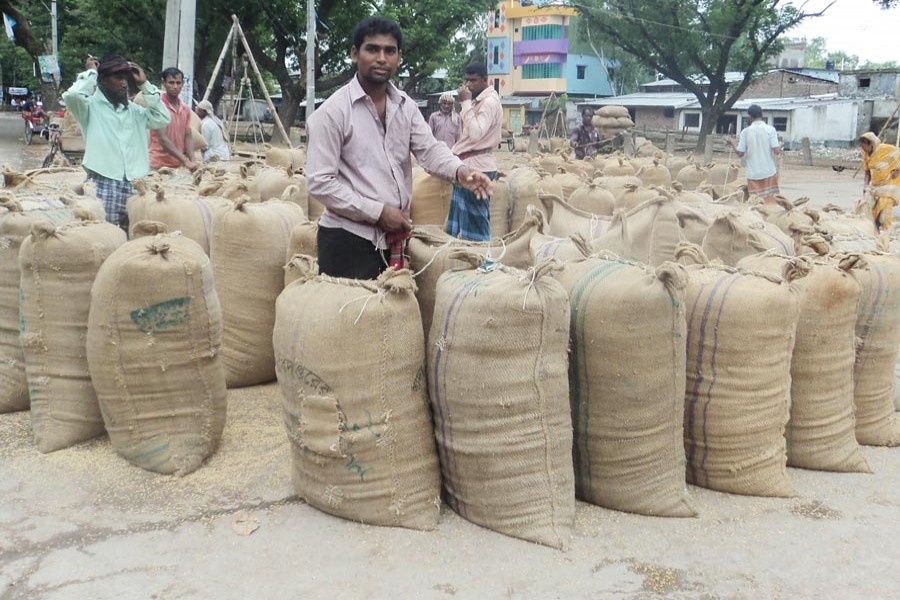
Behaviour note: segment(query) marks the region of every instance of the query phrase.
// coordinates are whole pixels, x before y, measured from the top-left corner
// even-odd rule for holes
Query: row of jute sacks
[[[538,195],[542,192],[558,195],[576,208],[592,214],[611,216],[616,208],[632,208],[643,201],[656,196],[652,189],[658,187],[669,189],[680,199],[689,202],[711,201],[734,193],[746,184],[738,165],[712,164],[702,166],[684,159],[671,159],[669,163],[676,175],[672,176],[662,158],[629,158],[613,155],[605,160],[570,160],[562,153],[535,159],[496,178],[490,203],[491,229],[494,237],[501,237],[522,224],[528,204],[538,204]],[[413,201],[411,217],[416,224],[443,225],[449,211],[452,192],[452,184],[429,174],[419,167],[413,169]]]
[[[870,472],[858,444],[898,445],[900,434],[891,399],[892,368],[900,345],[900,258],[879,252],[850,252],[798,257],[769,252],[745,257],[738,268],[708,262],[697,245],[681,244],[676,257],[688,267],[668,261],[655,268],[620,258],[577,238],[580,258],[540,261],[525,247],[508,246],[501,262],[491,257],[497,246],[456,242],[419,230],[411,241],[412,267],[421,273],[389,271],[376,281],[357,282],[316,275],[313,259],[299,255],[292,260],[297,279],[278,297],[274,341],[297,492],[313,506],[339,516],[372,524],[427,528],[437,525],[441,481],[449,505],[466,519],[502,533],[556,547],[565,547],[573,529],[575,497],[604,507],[653,516],[687,517],[696,515],[685,482],[728,493],[780,497],[796,495],[787,466],[839,472]]]
[[[274,325],[275,347],[279,351],[275,357],[283,387],[285,386],[285,408],[291,442],[295,444],[295,480],[299,491],[316,506],[343,515],[373,523],[397,524],[417,527],[432,525],[438,517],[434,501],[437,499],[437,488],[432,484],[431,508],[423,514],[412,500],[420,497],[404,485],[411,484],[421,491],[421,471],[404,462],[401,449],[416,447],[413,439],[397,438],[409,428],[416,429],[415,422],[421,423],[421,410],[423,410],[421,401],[415,404],[420,413],[410,424],[400,418],[404,408],[386,404],[403,398],[391,393],[392,385],[383,378],[403,362],[403,348],[410,345],[397,343],[392,332],[418,330],[422,340],[425,331],[429,331],[428,353],[435,352],[434,364],[414,360],[415,368],[405,371],[410,390],[420,395],[427,388],[433,395],[439,455],[443,458],[444,482],[452,499],[451,504],[465,517],[505,533],[562,547],[571,528],[570,517],[575,495],[567,494],[568,482],[576,479],[575,471],[570,472],[572,446],[566,444],[566,439],[571,439],[572,417],[569,412],[569,394],[567,385],[566,348],[572,333],[570,315],[562,315],[573,297],[583,297],[586,292],[575,294],[571,290],[562,295],[564,302],[554,306],[539,294],[548,285],[552,289],[551,277],[557,266],[548,263],[530,271],[516,271],[506,267],[485,266],[485,255],[492,249],[488,244],[466,244],[431,232],[419,230],[409,246],[414,265],[421,264],[417,303],[411,296],[413,284],[402,284],[399,278],[389,285],[329,280],[329,278],[311,278],[310,259],[292,260],[294,277],[301,279],[300,285],[292,285],[289,290],[308,290],[305,285],[315,281],[347,288],[352,295],[340,297],[334,293],[314,293],[316,299],[331,306],[335,321],[325,328],[333,336],[321,352],[324,356],[339,349],[346,362],[339,370],[343,377],[333,375],[335,367],[327,358],[316,359],[320,353],[313,346],[296,345],[285,351],[278,337],[288,326]],[[88,329],[88,356],[91,356],[91,340],[95,340],[94,347],[113,352],[114,356],[101,356],[97,364],[143,365],[143,368],[123,369],[113,374],[108,370],[94,382],[99,396],[109,393],[112,402],[125,409],[119,420],[109,419],[110,436],[118,451],[138,465],[165,472],[185,472],[195,467],[215,444],[207,440],[216,437],[222,420],[216,407],[224,405],[213,401],[205,401],[214,392],[224,394],[224,374],[220,385],[212,385],[209,381],[219,381],[214,374],[211,378],[197,377],[197,373],[207,366],[212,373],[219,364],[215,330],[217,302],[214,300],[216,286],[212,285],[211,268],[201,268],[209,262],[198,246],[181,236],[159,236],[133,241],[123,247],[133,248],[143,260],[130,259],[124,250],[120,249],[115,254],[122,254],[124,264],[138,263],[144,288],[137,281],[131,286],[119,286],[104,281],[125,281],[128,271],[120,261],[105,261],[95,281]],[[783,319],[798,321],[797,291],[793,287],[786,293],[795,300],[784,314],[737,307],[738,322],[731,323],[727,320],[709,324],[700,320],[697,332],[700,350],[692,355],[689,335],[685,364],[691,364],[691,356],[699,357],[705,347],[709,366],[700,357],[697,364],[703,368],[694,374],[694,379],[703,381],[704,370],[722,373],[719,384],[713,379],[698,398],[706,401],[701,414],[699,411],[689,419],[683,403],[689,401],[691,391],[678,394],[678,377],[664,376],[666,389],[674,389],[680,400],[671,404],[678,408],[674,434],[670,428],[665,439],[678,439],[681,448],[680,423],[702,420],[703,439],[691,426],[686,433],[683,452],[687,450],[694,475],[688,474],[689,481],[728,492],[785,495],[789,489],[779,455],[767,446],[760,451],[760,440],[739,443],[736,451],[732,434],[738,435],[748,429],[743,423],[733,431],[727,425],[736,417],[727,410],[739,405],[746,414],[748,383],[762,377],[763,399],[782,398],[785,385],[790,386],[790,378],[779,378],[770,372],[770,362],[790,370],[794,333],[785,334],[792,326],[785,327]],[[540,397],[531,397],[522,405],[532,412],[535,406],[549,407],[551,404],[566,411],[557,413],[532,415],[546,428],[550,423],[560,425],[559,430],[541,429],[542,435],[534,435],[525,424],[528,416],[515,415],[511,424],[506,422],[497,428],[508,435],[517,435],[531,442],[515,452],[533,450],[542,456],[540,474],[522,474],[525,480],[512,477],[522,469],[510,469],[508,457],[499,456],[496,473],[507,474],[522,503],[507,504],[512,492],[501,485],[496,497],[484,489],[470,496],[459,490],[455,495],[452,489],[475,491],[491,456],[482,456],[473,471],[459,465],[473,453],[467,448],[455,452],[445,441],[465,439],[467,433],[476,435],[470,441],[476,447],[492,453],[498,445],[497,440],[480,437],[481,425],[474,431],[465,431],[471,423],[481,422],[478,418],[465,418],[466,412],[451,412],[451,404],[435,397],[435,393],[453,397],[460,385],[461,398],[494,398],[503,416],[516,404],[516,390],[526,395],[536,389]],[[653,497],[652,493],[643,493],[628,501],[593,499],[593,481],[601,481],[600,475],[585,471],[584,464],[607,464],[600,458],[591,456],[589,447],[578,459],[578,426],[575,427],[576,466],[581,497],[614,508],[638,513],[676,516],[690,509],[664,508],[671,505],[684,506],[686,496],[677,495],[675,500],[663,493],[662,508],[658,504],[649,508],[640,504],[647,497]],[[503,274],[516,281],[515,307],[520,301],[524,309],[512,310],[510,304],[492,297],[477,282],[457,281],[460,288],[451,288],[452,301],[441,291],[441,278],[430,291],[431,304],[428,295],[432,278],[459,263],[451,263],[450,260],[475,262],[480,269],[471,269],[474,275]],[[647,334],[632,335],[652,311],[643,309],[634,318],[584,319],[583,326],[609,323],[626,327],[626,337],[636,348],[631,349],[637,357],[631,364],[616,366],[615,377],[623,380],[628,390],[641,388],[628,377],[654,378],[636,367],[654,348],[667,347],[657,340],[651,343]],[[663,285],[668,295],[667,306],[682,311],[686,331],[693,333],[696,324],[693,316],[700,300],[691,301],[687,295],[682,303],[672,300],[672,289],[690,289],[679,276],[679,268],[672,265],[652,270],[642,265],[612,257],[597,256],[596,259],[620,266],[615,269],[635,268],[646,276],[652,273]],[[871,341],[866,347],[873,357],[879,346],[875,343],[876,335],[897,331],[896,322],[886,326],[884,318],[896,318],[896,277],[889,271],[881,280],[886,281],[887,290],[869,291],[869,297],[881,298],[877,310],[872,310],[863,336]],[[528,267],[533,264],[532,242],[539,232],[542,218],[538,214],[529,215],[529,221],[513,236],[493,248],[499,255],[496,257],[507,264]],[[733,382],[739,402],[730,403],[728,376],[734,370],[734,364],[747,365],[746,348],[752,349],[754,335],[761,335],[759,327],[773,320],[779,333],[775,337],[789,347],[780,356],[785,360],[774,360],[771,335],[757,341],[764,350],[748,356],[763,356],[762,364],[757,365],[763,372],[746,373],[743,380]],[[475,322],[478,338],[476,345],[484,353],[472,358],[468,369],[447,370],[449,367],[439,359],[449,361],[452,349],[466,346],[453,340],[453,334]],[[322,323],[321,315],[316,316],[313,300],[290,302],[287,292],[280,297],[296,311],[296,317],[305,323],[300,331],[287,337],[289,346],[297,336],[304,336],[308,326],[310,334],[302,339],[325,343],[322,331],[315,329]],[[856,434],[866,443],[878,443],[862,437],[872,431],[889,431],[884,418],[872,418],[871,403],[856,398]],[[150,399],[134,391],[147,389],[141,385],[151,385],[154,378],[168,372],[174,382],[185,378],[185,372],[177,372],[177,367],[188,366],[198,388],[178,387],[168,393],[146,392]],[[802,465],[804,432],[792,433],[788,443],[800,448],[792,464],[837,470],[861,469],[853,455],[844,466],[837,458],[811,465]],[[153,268],[154,259],[163,264],[189,265],[178,271],[178,283],[185,282],[184,273],[205,274],[200,283],[195,283],[191,289],[174,289],[163,283],[172,277],[164,268],[158,272]],[[344,324],[358,327],[372,310],[385,317],[403,315],[407,320],[405,329],[401,324],[379,322],[376,336],[360,329],[343,329]],[[735,276],[740,282],[777,284],[779,291],[789,287],[782,278],[739,273],[726,267],[706,267],[723,276]],[[855,360],[858,377],[850,379],[859,395],[873,385],[865,383],[882,370],[877,369],[876,361]],[[190,407],[178,415],[185,421],[177,425],[178,435],[169,435],[170,431],[152,432],[152,424],[164,430],[173,423],[164,416],[170,411],[151,402],[173,403],[184,408],[184,398],[192,398]],[[388,310],[384,303],[405,293],[412,306],[421,307],[421,316],[434,319],[427,327],[420,321],[418,308],[414,312]],[[685,338],[671,323],[665,329],[672,337],[668,347],[674,348],[672,363],[676,369],[681,362],[676,353]],[[109,318],[92,327],[95,310],[102,314],[109,306],[117,306],[120,298],[125,308],[111,311],[122,319]],[[541,320],[541,334],[530,331],[523,324],[504,320],[508,316]],[[726,327],[750,336],[750,341],[742,338],[730,351],[724,341]],[[184,245],[190,247],[200,266],[173,259]],[[311,477],[314,483],[323,483],[320,494],[304,483],[303,465],[315,465]],[[625,487],[620,481],[620,470],[611,482],[602,486],[602,490],[633,489],[633,475]],[[549,315],[529,309],[529,297],[541,299],[541,306],[556,315],[559,322],[549,320]],[[358,350],[364,341],[379,344],[378,352],[360,351],[355,356],[345,351],[351,343]],[[542,388],[542,382],[553,381],[563,386],[563,400],[558,395],[554,404],[548,391],[556,388]],[[704,315],[715,314],[720,319],[732,310],[725,311],[726,293],[719,299],[722,305],[701,311]],[[605,317],[611,305],[622,308],[641,304],[638,300],[617,303],[599,302],[599,308]],[[769,443],[776,428],[783,444],[783,422],[777,426],[766,420],[764,429]],[[510,308],[485,315],[486,310],[468,296],[484,296],[487,306]],[[369,484],[390,481],[390,490],[374,496]],[[852,437],[852,417],[838,420],[844,427],[838,440],[850,444],[845,433],[848,422]],[[549,494],[543,497],[522,496],[522,490],[533,490],[536,484]],[[469,316],[452,312],[464,302],[477,310]],[[347,413],[357,400],[370,403],[364,412]],[[518,348],[526,350],[527,360],[517,363],[510,360]],[[562,441],[562,449],[557,447],[549,460],[548,439]],[[677,470],[680,490],[684,490],[684,457]],[[776,301],[767,297],[759,300],[761,307],[778,308]],[[750,290],[735,291],[731,301],[747,299]],[[712,406],[725,409],[721,421],[711,423],[707,419],[719,413]],[[595,249],[583,241],[573,241],[585,254]],[[189,351],[180,355],[177,350],[165,347],[168,340]],[[427,350],[422,344],[411,344],[413,353],[420,356]],[[624,466],[641,471],[640,465],[645,463],[645,457]],[[127,287],[134,295],[125,299],[114,291]],[[586,380],[584,389],[593,389],[596,392],[605,389],[595,381],[593,386]],[[485,415],[481,402],[469,407],[483,418]],[[845,273],[852,265],[860,264],[859,256],[847,259]],[[511,461],[512,465],[530,464],[526,457],[516,457]],[[116,344],[103,344],[103,334],[122,341]],[[139,418],[144,412],[163,417],[156,421]],[[877,263],[883,255],[866,255],[866,263]],[[627,447],[619,433],[611,447]],[[620,396],[610,399],[618,409],[624,411]],[[654,365],[654,372],[665,361],[645,360],[645,364]],[[752,315],[764,315],[751,325],[739,319],[753,318]],[[480,381],[473,378],[473,369],[487,373]],[[797,259],[783,259],[798,273]],[[492,489],[498,477],[492,475],[485,485]],[[685,390],[690,388],[692,372],[687,370]],[[352,482],[342,485],[340,476],[350,474]],[[682,250],[675,258],[700,255]],[[591,285],[607,278],[591,274]],[[301,394],[288,387],[295,384],[305,386]],[[600,404],[601,400],[587,400],[585,408]],[[650,478],[657,482],[661,472],[657,467]],[[382,369],[382,375],[373,375],[364,369]],[[372,404],[371,391],[378,392],[378,403]],[[719,394],[725,392],[726,399],[712,404]],[[613,470],[625,460],[620,457],[613,461]],[[693,457],[703,455],[700,465],[692,463]],[[778,414],[778,410],[762,410],[763,415]],[[435,456],[425,453],[436,470]],[[623,420],[637,423],[637,418],[626,415]],[[820,458],[821,451],[810,452],[814,460]],[[488,387],[489,380],[498,382],[496,389]],[[196,333],[204,340],[200,343],[191,337]],[[202,323],[198,329],[188,327],[191,323]],[[386,480],[375,478],[387,470]],[[471,393],[464,388],[466,384],[475,386]],[[854,316],[863,303],[854,304]],[[708,340],[704,330],[716,333]],[[658,415],[658,406],[652,406],[650,412]],[[690,320],[684,313],[692,305]],[[740,363],[727,362],[740,355]],[[599,333],[583,339],[600,339]],[[896,339],[890,365],[896,356]],[[421,464],[422,453],[416,453],[416,460]],[[640,401],[648,396],[642,392],[637,396]],[[108,279],[105,274],[123,272]],[[620,356],[626,348],[614,348]],[[674,480],[664,476],[666,486]],[[383,281],[400,275],[391,273]],[[161,294],[165,299],[157,298],[151,291]],[[757,460],[759,457],[767,457],[761,465]],[[523,364],[531,365],[530,370],[521,368]],[[438,417],[439,412],[446,410],[446,416]],[[651,431],[660,431],[657,422]],[[720,437],[713,434],[721,426]],[[462,254],[453,254],[454,250],[463,250]],[[124,340],[136,340],[132,346]],[[442,385],[435,377],[444,377]],[[712,343],[712,350],[702,345]],[[591,422],[587,413],[584,423]],[[728,283],[729,289],[739,283]],[[547,530],[547,519],[553,522]],[[879,349],[884,350],[889,344],[883,344]],[[647,291],[641,288],[641,298]],[[340,340],[352,340],[343,345]],[[347,373],[352,373],[354,378],[347,378]],[[678,452],[673,457],[679,463]],[[388,460],[387,466],[378,460]],[[362,490],[360,498],[354,492]],[[430,443],[430,430],[426,431]],[[452,427],[462,426],[462,431]],[[742,444],[749,444],[750,451]],[[796,274],[789,279],[798,279]]]

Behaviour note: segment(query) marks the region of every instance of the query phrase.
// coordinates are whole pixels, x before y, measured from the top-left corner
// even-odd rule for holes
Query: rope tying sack
[[[133,224],[131,227],[129,234],[131,239],[155,236],[162,234],[167,234],[169,230],[166,224],[156,221],[143,220]]]

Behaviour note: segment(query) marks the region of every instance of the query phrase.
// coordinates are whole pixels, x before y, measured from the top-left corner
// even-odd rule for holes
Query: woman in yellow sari
[[[873,133],[869,132],[862,135],[859,140],[863,158],[863,166],[865,170],[865,185],[874,187],[872,191],[875,201],[872,214],[876,227],[879,231],[892,228],[892,209],[900,203],[900,148],[884,143]]]

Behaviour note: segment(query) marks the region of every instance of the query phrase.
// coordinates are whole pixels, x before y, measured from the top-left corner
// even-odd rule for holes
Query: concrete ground
[[[279,390],[272,384],[229,392],[228,420],[220,448],[200,470],[182,478],[161,476],[133,467],[113,451],[106,437],[43,456],[34,448],[28,412],[0,415],[0,600],[327,598],[456,598],[739,599],[780,598],[889,599],[898,597],[900,564],[900,449],[863,448],[874,474],[840,474],[788,469],[799,496],[789,499],[752,498],[689,487],[699,518],[667,519],[637,516],[578,503],[574,539],[565,553],[503,536],[467,522],[445,507],[437,531],[425,532],[366,526],[326,515],[298,500],[291,487],[289,445],[282,425]],[[815,205],[836,201],[849,205],[861,180],[850,180],[851,173],[787,168],[783,179],[788,196],[812,195]],[[22,150],[15,136],[18,123],[0,114],[0,162],[20,161],[16,167],[34,166],[42,153]]]

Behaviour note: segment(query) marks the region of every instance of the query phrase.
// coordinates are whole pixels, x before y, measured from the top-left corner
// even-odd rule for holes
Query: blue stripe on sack
[[[760,230],[763,234],[767,236],[777,243],[783,249],[785,254],[790,255],[795,251],[793,249],[788,247],[786,243],[782,240],[781,240],[771,233],[764,230]]]
[[[584,402],[582,398],[581,379],[579,369],[579,359],[581,363],[581,372],[587,373],[587,352],[583,348],[576,360],[570,362],[571,374],[571,397],[576,400],[572,408],[573,430],[581,433],[577,436],[582,440],[583,450],[575,440],[573,456],[580,496],[584,496],[585,488],[591,495],[593,491],[590,467],[590,458],[588,432],[589,410],[589,386],[585,378]],[[577,331],[582,341],[586,338],[585,328],[587,315],[586,305],[596,287],[611,275],[625,266],[621,263],[607,262],[593,269],[576,283],[571,299],[570,330],[573,334]],[[584,405],[584,416],[583,420],[579,409]],[[578,323],[579,310],[582,322]]]
[[[434,402],[439,417],[441,433],[441,439],[440,450],[443,454],[442,461],[446,468],[448,477],[455,469],[451,464],[450,457],[447,447],[448,434],[452,442],[452,425],[448,407],[445,408],[444,403],[445,394],[441,390],[446,388],[446,378],[441,375],[442,368],[446,372],[446,362],[442,364],[444,356],[443,348],[439,347],[434,359],[433,372],[434,385],[433,390],[435,395]],[[441,335],[443,341],[452,327],[454,327],[459,313],[457,309],[461,307],[464,299],[480,282],[476,280],[471,280],[458,288],[448,308]]]
[[[706,483],[708,488],[709,482],[709,474],[705,467],[708,454],[707,432],[708,414],[708,410],[712,397],[711,393],[717,379],[717,366],[718,332],[721,318],[729,292],[736,282],[745,276],[735,274],[723,292],[713,329],[713,343],[712,352],[710,360],[711,370],[711,377],[706,395],[706,401],[703,408],[702,430],[703,446],[703,455],[701,459],[700,468],[706,476]]]
[[[690,433],[690,441],[686,458],[691,470],[692,481],[696,482],[696,472],[693,460],[696,449],[696,437],[694,433],[695,410],[699,397],[699,390],[704,380],[701,369],[704,351],[705,330],[710,310],[719,288],[724,282],[726,278],[719,278],[711,289],[707,298],[700,326],[696,365],[696,375],[693,387],[689,394],[688,406],[686,410],[688,417],[687,429]],[[688,323],[688,347],[690,350],[695,311],[699,303],[706,285],[702,286],[692,309],[691,317]]]

